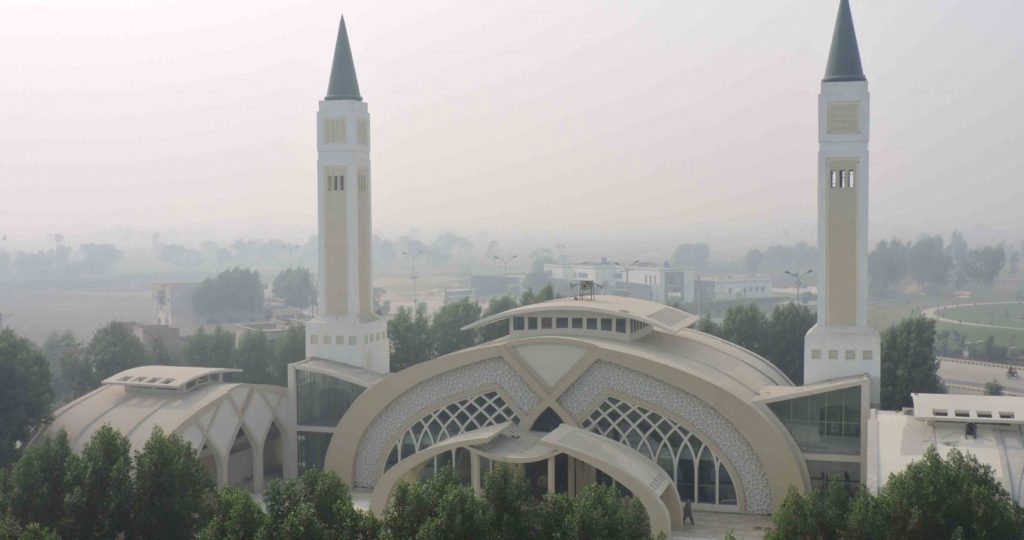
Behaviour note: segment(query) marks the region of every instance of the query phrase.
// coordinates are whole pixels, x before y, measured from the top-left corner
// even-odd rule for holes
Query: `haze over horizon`
[[[339,13],[345,13],[362,95],[370,107],[375,181],[373,229],[382,236],[451,230],[465,234],[582,239],[628,245],[636,239],[729,242],[740,247],[816,238],[817,96],[832,34],[836,2],[797,0],[773,2],[573,2],[482,5],[468,1],[371,3],[163,0],[111,0],[95,6],[69,0],[7,0],[0,35],[0,230],[12,247],[37,242],[48,234],[91,235],[124,229],[245,236],[310,234],[315,231],[315,111],[325,92]],[[1022,233],[1015,150],[1024,145],[1024,76],[1018,61],[1024,49],[1017,22],[1024,19],[1024,3],[1008,1],[962,3],[951,0],[852,1],[852,7],[872,100],[871,226],[873,238],[963,229],[987,242]]]

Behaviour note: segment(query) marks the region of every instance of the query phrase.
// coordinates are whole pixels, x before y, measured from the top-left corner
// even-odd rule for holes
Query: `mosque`
[[[291,478],[312,467],[334,470],[354,489],[369,492],[369,509],[380,514],[398,482],[425,478],[444,466],[452,466],[459,479],[479,491],[482,477],[499,461],[521,465],[534,493],[574,493],[594,482],[617,483],[645,505],[655,532],[681,529],[681,503],[690,500],[696,509],[744,514],[772,514],[791,486],[806,492],[837,476],[850,486],[876,488],[931,443],[958,440],[987,461],[1002,464],[997,475],[1020,501],[1018,472],[1024,471],[1024,442],[1016,418],[1024,418],[1018,399],[957,396],[958,405],[944,405],[946,396],[915,396],[914,411],[878,412],[882,355],[878,331],[867,325],[867,279],[870,101],[848,0],[841,0],[819,99],[817,175],[820,285],[816,325],[805,336],[804,385],[796,385],[768,360],[731,343],[693,329],[697,317],[666,305],[626,297],[594,295],[583,286],[576,297],[515,308],[468,325],[465,330],[506,324],[508,335],[391,374],[386,321],[372,311],[370,115],[360,92],[344,19],[340,23],[328,89],[317,113],[320,313],[306,328],[308,358],[289,367],[288,387],[224,383],[225,370],[158,366],[141,367],[110,377],[101,387],[59,410],[47,433],[66,429],[76,450],[105,422],[123,430],[138,449],[156,424],[191,441],[219,483],[240,485],[259,493],[270,478]],[[966,442],[963,424],[975,425],[973,442]]]

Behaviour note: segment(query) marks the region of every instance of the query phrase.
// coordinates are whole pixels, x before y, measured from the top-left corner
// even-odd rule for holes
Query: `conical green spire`
[[[826,71],[823,82],[866,81],[863,71],[850,6],[848,0],[841,0],[838,13]]]
[[[347,34],[344,17],[342,15],[339,27],[327,94],[324,100],[347,100],[362,101],[359,89],[352,55]]]

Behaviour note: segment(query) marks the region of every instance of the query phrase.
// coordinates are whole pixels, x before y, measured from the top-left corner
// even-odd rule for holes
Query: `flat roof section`
[[[693,326],[699,319],[696,315],[659,303],[628,297],[608,295],[597,295],[592,298],[578,299],[570,298],[558,299],[519,307],[481,319],[462,328],[462,330],[474,330],[516,316],[535,316],[550,312],[573,312],[615,317],[622,317],[643,322],[664,332],[675,333]]]
[[[187,387],[188,383],[206,377],[228,373],[241,373],[241,369],[155,365],[146,365],[122,371],[102,381],[102,385],[115,385],[128,387],[173,390],[177,391]]]

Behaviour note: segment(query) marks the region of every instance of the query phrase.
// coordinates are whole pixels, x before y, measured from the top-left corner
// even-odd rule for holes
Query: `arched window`
[[[853,188],[854,186],[855,171],[853,170],[849,170],[848,173],[848,187]]]
[[[582,427],[633,448],[659,465],[675,482],[681,499],[708,504],[737,505],[736,489],[722,461],[703,441],[681,426],[657,413],[610,396],[583,422]]]
[[[831,187],[834,188],[838,187],[838,175],[837,171],[833,169],[832,171],[831,169]]]
[[[455,435],[508,421],[518,421],[517,415],[496,392],[489,392],[484,394],[452,403],[422,418],[408,429],[398,439],[395,445],[391,450],[385,463],[385,471],[389,469],[403,459]]]

